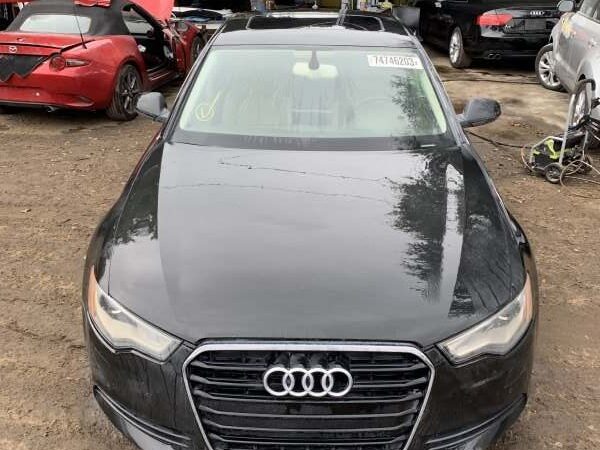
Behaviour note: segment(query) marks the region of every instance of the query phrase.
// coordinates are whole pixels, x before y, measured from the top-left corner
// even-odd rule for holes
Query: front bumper
[[[436,348],[429,349],[426,354],[435,367],[436,373],[430,396],[410,450],[424,449],[428,450],[485,448],[516,420],[526,403],[532,360],[535,328],[533,325],[519,345],[506,357],[484,358],[460,367],[452,366]],[[182,372],[183,363],[195,349],[183,344],[166,363],[159,364],[130,353],[113,353],[94,331],[87,319],[85,325],[95,397],[114,425],[144,450],[198,450],[207,448],[194,416],[185,388]]]

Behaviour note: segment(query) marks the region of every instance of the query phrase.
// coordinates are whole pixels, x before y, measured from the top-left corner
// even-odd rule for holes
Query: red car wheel
[[[131,65],[126,65],[121,70],[118,76],[111,104],[106,112],[109,118],[120,121],[128,121],[133,119],[137,116],[136,109],[137,99],[141,93],[142,89],[142,84],[141,77],[136,68]]]

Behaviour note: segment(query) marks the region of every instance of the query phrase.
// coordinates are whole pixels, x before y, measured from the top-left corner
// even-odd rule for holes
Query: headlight
[[[88,291],[88,312],[98,332],[115,350],[132,350],[137,351],[159,361],[165,361],[179,345],[181,341],[169,335],[144,321],[127,310],[102,290],[96,281],[93,267],[90,272]]]
[[[532,320],[533,314],[533,302],[530,279],[527,275],[525,286],[522,292],[510,303],[497,313],[484,321],[462,333],[439,344],[440,347],[453,363],[461,363],[481,355],[505,355],[516,345],[526,332]]]

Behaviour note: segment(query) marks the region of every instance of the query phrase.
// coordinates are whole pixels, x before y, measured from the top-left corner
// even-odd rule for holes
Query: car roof
[[[373,13],[357,11],[317,11],[308,10],[304,11],[237,14],[228,19],[212,45],[314,45],[370,47],[415,47],[414,38],[398,20],[389,13]]]
[[[36,0],[26,4],[6,31],[13,32],[18,32],[25,21],[33,15],[44,14],[66,14],[71,15],[76,13],[77,15],[90,18],[91,22],[90,29],[85,34],[95,36],[118,35],[126,35],[130,33],[126,27],[121,14],[121,8],[133,2],[126,0],[112,0],[109,7],[97,6],[84,6],[77,4],[72,0]]]

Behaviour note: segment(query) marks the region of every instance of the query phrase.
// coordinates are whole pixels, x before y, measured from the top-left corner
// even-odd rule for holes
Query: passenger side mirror
[[[171,113],[168,108],[163,94],[156,92],[148,92],[150,93],[145,93],[140,96],[137,101],[136,111],[141,114],[155,121],[165,123]]]
[[[468,101],[462,113],[458,117],[460,124],[464,128],[476,127],[490,123],[496,120],[501,114],[501,105],[496,101],[491,99],[481,98],[476,98]]]
[[[575,7],[575,2],[572,0],[561,0],[558,4],[558,10],[563,13],[570,12],[574,11]]]

